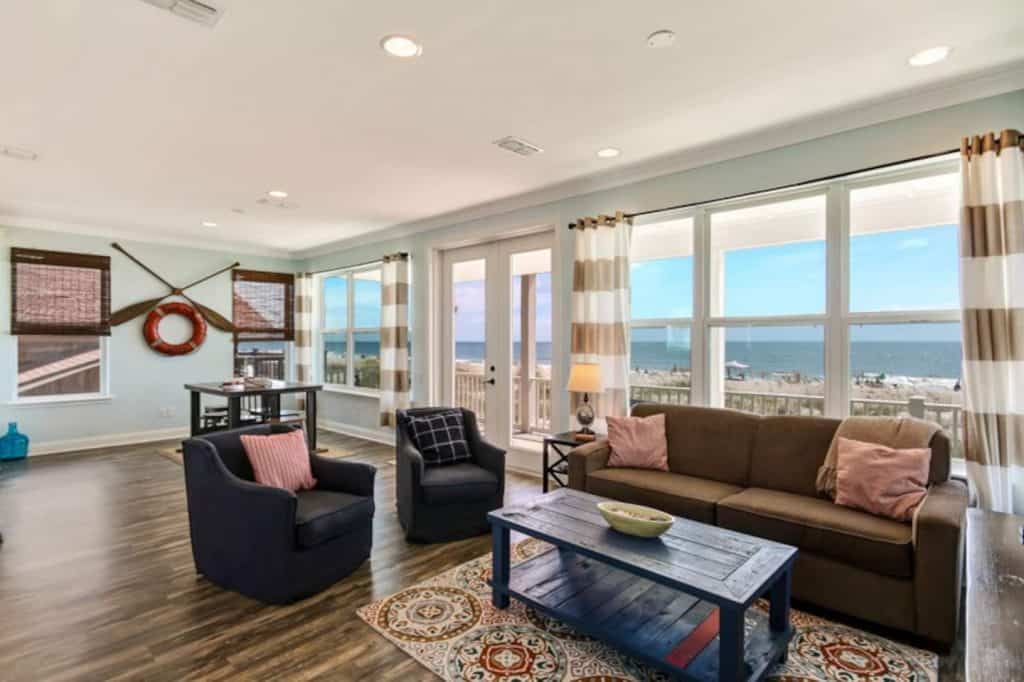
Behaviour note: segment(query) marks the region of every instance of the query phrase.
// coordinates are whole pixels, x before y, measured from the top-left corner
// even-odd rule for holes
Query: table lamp
[[[595,413],[589,401],[589,393],[601,393],[603,389],[600,364],[595,363],[577,363],[572,365],[568,382],[567,391],[583,393],[582,401],[579,405],[576,413],[576,417],[580,427],[579,433],[590,435],[594,434],[589,425],[594,421]]]

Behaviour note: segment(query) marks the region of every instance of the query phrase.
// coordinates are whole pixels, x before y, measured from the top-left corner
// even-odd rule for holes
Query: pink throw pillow
[[[285,489],[295,492],[314,488],[317,482],[312,474],[309,453],[304,434],[300,429],[292,432],[262,436],[244,435],[240,437],[244,449],[252,466],[256,483]]]
[[[625,467],[668,471],[668,462],[665,414],[656,414],[648,417],[606,417],[609,443],[611,453],[608,462],[608,467]]]
[[[838,441],[836,503],[900,521],[911,521],[915,510],[926,496],[931,455],[931,448],[895,449],[877,444],[853,440],[840,437]]]

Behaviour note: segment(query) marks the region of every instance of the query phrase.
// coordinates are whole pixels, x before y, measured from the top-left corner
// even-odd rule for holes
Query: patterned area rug
[[[488,554],[358,610],[358,614],[366,623],[443,680],[527,682],[644,682],[669,679],[662,674],[513,600],[507,611],[491,607],[489,584],[491,558]],[[787,663],[774,668],[766,679],[781,682],[830,681],[853,682],[936,682],[938,662],[937,655],[795,610],[790,611],[795,630]],[[552,549],[550,545],[528,538],[512,546],[512,559],[515,564]]]

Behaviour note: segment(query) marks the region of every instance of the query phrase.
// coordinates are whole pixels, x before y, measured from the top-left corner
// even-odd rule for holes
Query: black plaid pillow
[[[465,433],[462,411],[456,410],[447,410],[429,415],[411,417],[409,424],[412,438],[417,448],[421,453],[426,464],[435,465],[452,464],[472,459]]]

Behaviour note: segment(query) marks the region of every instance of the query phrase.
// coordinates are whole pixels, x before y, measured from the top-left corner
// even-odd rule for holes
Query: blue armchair
[[[267,424],[208,434],[182,442],[192,549],[197,572],[219,585],[264,602],[284,604],[321,592],[359,567],[371,555],[375,468],[367,464],[326,459],[311,453],[310,461],[317,488],[296,493],[255,483],[252,469],[239,436],[288,432],[296,426]]]

